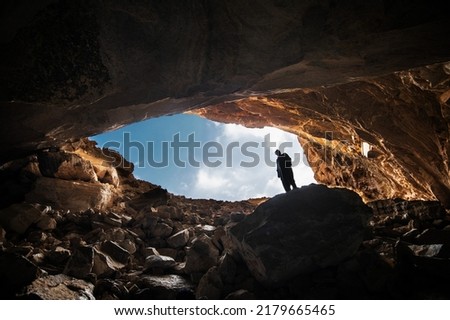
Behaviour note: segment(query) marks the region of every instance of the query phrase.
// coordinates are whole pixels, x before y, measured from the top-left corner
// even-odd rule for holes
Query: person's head
[[[279,156],[281,155],[281,151],[277,149],[275,152],[276,155]]]

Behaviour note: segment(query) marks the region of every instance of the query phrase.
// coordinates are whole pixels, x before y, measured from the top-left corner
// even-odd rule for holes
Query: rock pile
[[[448,298],[447,286],[450,257],[449,241],[450,219],[438,202],[390,200],[369,203],[370,210],[355,193],[344,189],[329,189],[324,186],[313,185],[265,200],[232,202],[209,200],[195,200],[169,194],[162,188],[134,179],[132,168],[118,157],[111,157],[117,166],[114,172],[101,159],[98,149],[84,141],[81,148],[70,146],[45,159],[47,172],[36,156],[2,167],[1,175],[19,186],[14,192],[24,197],[12,204],[2,203],[0,214],[0,298],[79,299],[328,299],[347,298]],[[87,209],[80,205],[79,198],[70,187],[65,196],[49,200],[50,195],[32,203],[30,194],[37,194],[36,186],[43,180],[51,181],[57,190],[58,183],[85,184],[97,188],[107,187],[111,191],[112,201],[102,202],[102,198],[90,198]],[[84,170],[65,168],[67,158],[73,166],[79,166]],[[80,155],[82,161],[73,155],[58,154],[62,152]],[[369,211],[374,214],[365,228]],[[100,181],[109,175],[112,183]],[[81,177],[87,169],[92,175]],[[117,172],[117,181],[112,173]]]

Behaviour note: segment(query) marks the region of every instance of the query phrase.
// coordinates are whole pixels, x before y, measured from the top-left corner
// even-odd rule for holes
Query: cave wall
[[[315,173],[315,179],[319,182],[329,185],[346,187],[357,191],[368,201],[389,198],[439,200],[446,205],[450,204],[450,187],[448,161],[449,150],[450,64],[437,64],[432,66],[397,72],[392,74],[329,87],[312,88],[247,98],[194,111],[199,115],[222,122],[239,123],[253,127],[269,125],[297,134],[309,163]],[[370,143],[371,149],[367,154],[363,154],[362,142]]]
[[[86,137],[151,117],[193,110],[213,119],[243,123],[250,126],[269,124],[297,133],[307,152],[318,182],[354,188],[368,200],[392,197],[438,199],[450,207],[448,171],[448,66],[444,63],[450,60],[448,4],[444,2],[412,1],[332,1],[296,1],[256,0],[251,2],[206,0],[202,1],[62,1],[5,1],[0,4],[0,117],[2,121],[0,146],[2,163],[33,151],[61,144],[70,139]],[[374,149],[369,158],[360,156],[361,140],[371,143]],[[325,140],[324,131],[332,132],[333,137]]]

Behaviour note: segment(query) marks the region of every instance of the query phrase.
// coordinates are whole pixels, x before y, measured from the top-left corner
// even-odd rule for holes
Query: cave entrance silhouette
[[[282,185],[276,173],[275,156],[274,151],[278,148],[283,149],[292,156],[294,173],[299,186],[316,182],[312,171],[307,162],[296,136],[276,128],[268,127],[256,129],[234,124],[227,124],[211,121],[192,114],[177,114],[177,115],[154,118],[126,126],[119,129],[91,137],[90,139],[96,141],[99,147],[107,147],[117,151],[135,165],[134,173],[137,178],[159,185],[172,193],[189,197],[232,201],[252,198],[269,197],[284,192]]]

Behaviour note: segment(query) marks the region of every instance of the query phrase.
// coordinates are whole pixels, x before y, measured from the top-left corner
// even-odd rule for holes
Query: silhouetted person
[[[286,192],[290,191],[292,185],[292,189],[298,188],[297,187],[294,178],[293,174],[292,165],[291,159],[289,155],[285,153],[281,153],[281,151],[276,149],[275,153],[277,156],[277,172],[278,176],[281,180],[284,188]]]

